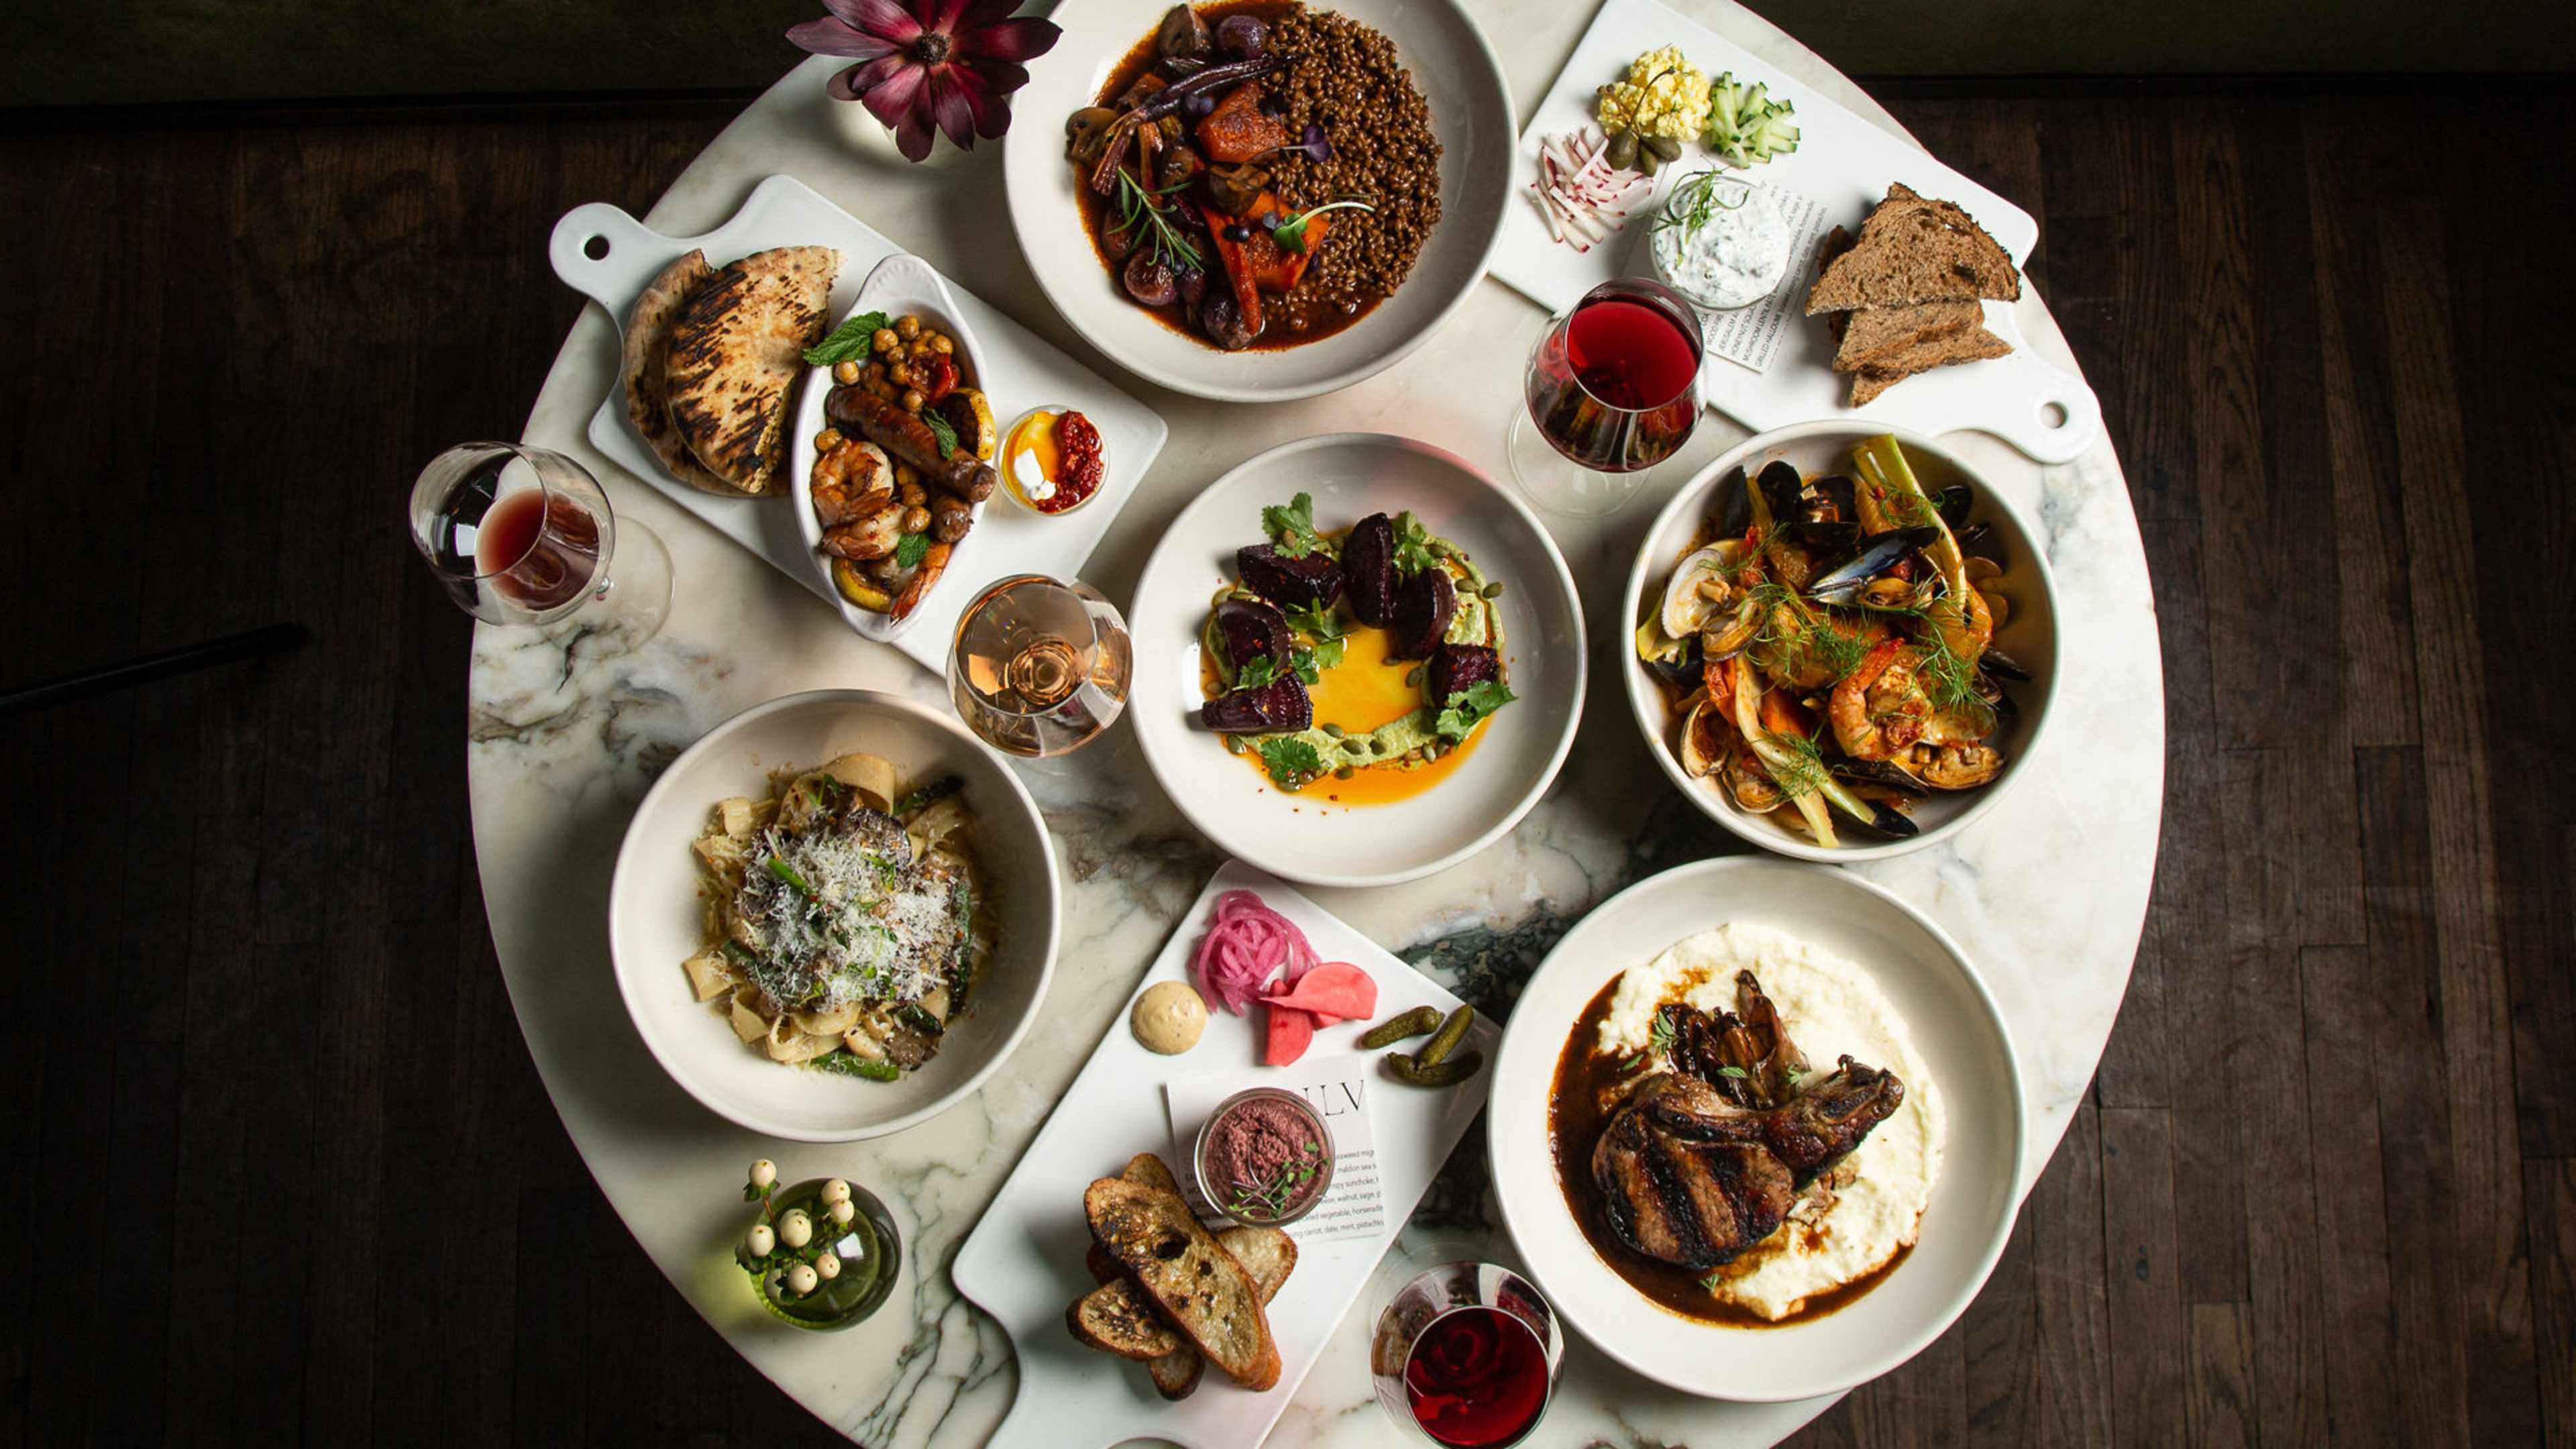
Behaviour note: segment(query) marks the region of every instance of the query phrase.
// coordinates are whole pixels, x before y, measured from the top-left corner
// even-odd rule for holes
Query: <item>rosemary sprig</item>
[[[1118,195],[1119,221],[1116,230],[1132,234],[1140,225],[1145,229],[1144,242],[1167,263],[1203,270],[1202,255],[1191,241],[1178,230],[1164,214],[1160,198],[1182,189],[1186,182],[1150,191],[1127,170],[1118,171],[1119,191]]]

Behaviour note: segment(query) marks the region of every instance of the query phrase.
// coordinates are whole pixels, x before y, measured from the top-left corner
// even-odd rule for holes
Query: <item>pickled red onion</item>
[[[1283,991],[1319,963],[1304,933],[1291,921],[1266,905],[1255,892],[1237,889],[1219,897],[1191,965],[1204,996],[1240,1016],[1264,993],[1274,975],[1279,975]]]

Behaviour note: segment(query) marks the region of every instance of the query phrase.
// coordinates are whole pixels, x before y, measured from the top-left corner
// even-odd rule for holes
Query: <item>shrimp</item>
[[[1918,741],[1933,710],[1917,679],[1918,657],[1910,646],[1891,638],[1878,642],[1855,671],[1833,687],[1828,710],[1837,740],[1846,754],[1857,760],[1886,760]]]
[[[908,616],[939,578],[952,552],[952,544],[934,542],[928,546],[919,565],[903,588],[894,598],[888,610],[890,618],[900,620]]]
[[[892,465],[880,447],[856,438],[848,438],[820,456],[813,465],[810,490],[817,521],[827,531],[857,520],[877,510],[871,504],[881,496],[891,498],[893,487]]]

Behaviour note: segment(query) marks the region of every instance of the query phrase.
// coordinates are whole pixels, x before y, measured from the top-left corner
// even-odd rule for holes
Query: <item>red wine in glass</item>
[[[618,521],[598,480],[571,457],[529,444],[480,441],[450,448],[431,461],[413,485],[409,512],[414,542],[443,588],[462,609],[489,624],[539,626],[555,630],[585,657],[609,656],[636,648],[656,635],[670,605],[669,555],[649,528]],[[618,567],[614,588],[610,576],[612,554]]]
[[[596,519],[574,499],[532,487],[502,496],[484,513],[473,535],[477,573],[487,578],[494,590],[521,608],[540,613],[556,609],[583,594],[599,565],[599,531]]]
[[[1552,1370],[1537,1335],[1528,1323],[1499,1307],[1472,1306],[1455,1309],[1432,1321],[1414,1342],[1404,1368],[1404,1384],[1416,1421],[1433,1440],[1462,1449],[1484,1449],[1511,1443],[1534,1426],[1547,1404]]]
[[[1697,387],[1702,345],[1697,319],[1687,303],[1645,279],[1622,279],[1595,288],[1542,340],[1527,373],[1526,394],[1531,417],[1556,450],[1581,467],[1605,473],[1627,473],[1653,466],[1677,451],[1691,436],[1699,412]]]

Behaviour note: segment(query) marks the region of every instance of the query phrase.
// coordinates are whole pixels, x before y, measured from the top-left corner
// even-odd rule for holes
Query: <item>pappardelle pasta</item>
[[[682,963],[697,997],[723,1011],[740,1038],[775,1060],[890,1082],[935,1056],[948,1025],[965,1011],[984,952],[974,866],[962,836],[970,820],[954,776],[906,791],[889,761],[851,752],[808,772],[780,772],[766,801],[734,796],[718,803],[693,848],[705,872],[706,948]]]

